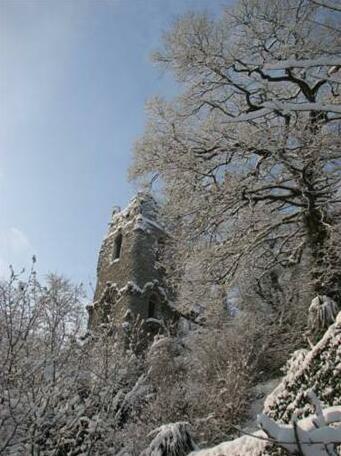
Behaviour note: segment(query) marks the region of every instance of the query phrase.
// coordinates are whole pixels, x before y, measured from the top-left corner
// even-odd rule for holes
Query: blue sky
[[[114,205],[124,206],[136,190],[127,181],[127,169],[130,162],[133,143],[142,132],[145,121],[144,104],[149,97],[156,94],[170,96],[176,93],[176,85],[149,62],[149,55],[159,44],[162,33],[177,16],[191,9],[199,10],[204,9],[217,13],[226,2],[218,0],[0,0],[0,269],[1,276],[11,262],[16,268],[29,265],[32,254],[36,254],[38,259],[37,270],[43,275],[49,271],[62,273],[75,281],[94,284],[98,250]]]

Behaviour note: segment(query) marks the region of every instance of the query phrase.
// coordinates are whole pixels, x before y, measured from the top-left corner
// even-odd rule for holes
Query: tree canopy
[[[338,19],[319,3],[306,0],[240,0],[235,7],[226,9],[220,18],[212,19],[206,14],[192,12],[177,20],[164,37],[162,48],[152,56],[155,62],[174,75],[183,87],[182,94],[170,101],[157,97],[148,103],[149,122],[144,134],[137,143],[131,174],[134,178],[150,179],[158,176],[163,184],[167,213],[177,232],[178,255],[181,261],[185,246],[209,242],[210,251],[204,260],[207,274],[224,281],[251,263],[261,274],[277,266],[285,267],[300,263],[304,254],[311,256],[310,280],[315,292],[340,297],[340,268],[335,251],[340,224],[340,94],[341,36],[337,26]]]

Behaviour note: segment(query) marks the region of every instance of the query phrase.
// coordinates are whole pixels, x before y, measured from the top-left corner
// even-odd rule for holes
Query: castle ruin
[[[163,273],[157,262],[158,256],[167,237],[166,233],[158,218],[158,211],[157,204],[151,195],[144,193],[138,193],[125,210],[114,210],[107,234],[104,239],[100,250],[97,269],[97,281],[93,304],[88,306],[89,318],[89,330],[97,330],[101,325],[120,326],[127,326],[136,319],[143,321],[149,332],[154,334],[160,331],[165,322],[176,320],[176,312],[169,303],[167,293],[163,286]]]

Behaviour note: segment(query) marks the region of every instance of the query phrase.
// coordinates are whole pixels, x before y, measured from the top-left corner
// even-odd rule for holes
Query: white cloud
[[[9,276],[9,265],[13,266],[15,270],[20,270],[24,267],[28,267],[30,265],[32,256],[34,252],[34,249],[25,233],[18,228],[14,227],[9,227],[11,228],[0,230],[0,277],[3,278]]]

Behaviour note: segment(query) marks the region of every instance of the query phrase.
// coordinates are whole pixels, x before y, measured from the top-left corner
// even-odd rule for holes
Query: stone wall
[[[89,313],[89,325],[92,330],[102,323],[122,324],[132,318],[167,320],[174,320],[175,312],[168,303],[167,294],[163,286],[161,270],[157,266],[156,258],[158,250],[164,243],[167,235],[163,227],[158,221],[157,205],[151,196],[144,194],[138,194],[125,210],[113,213],[107,234],[102,244],[99,256],[97,270],[97,281],[93,305],[88,307]]]

